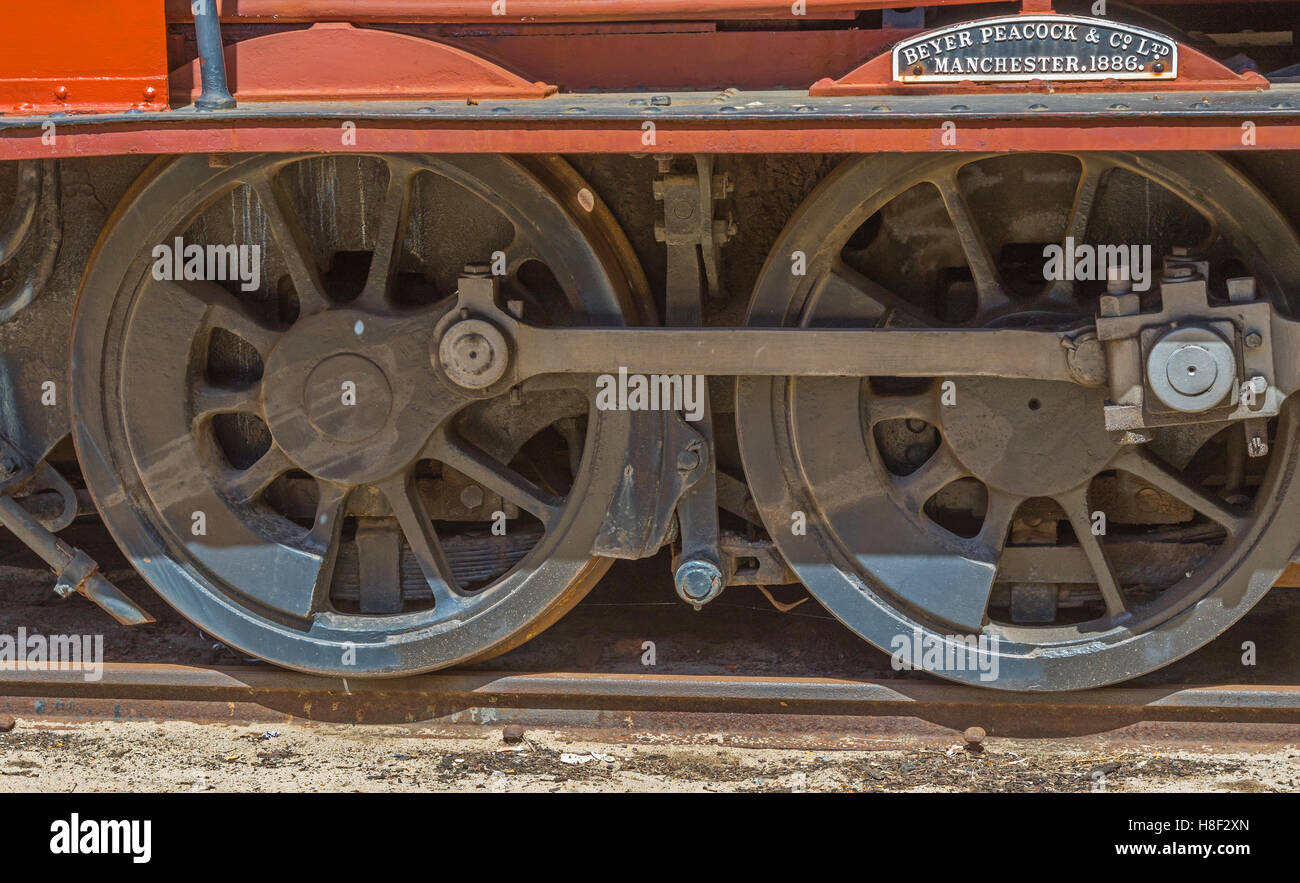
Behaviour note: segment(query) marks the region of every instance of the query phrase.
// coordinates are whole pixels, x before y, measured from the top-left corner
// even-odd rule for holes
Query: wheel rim
[[[410,673],[488,655],[532,636],[586,592],[608,565],[588,554],[622,466],[631,424],[626,414],[596,411],[586,379],[540,378],[512,392],[498,384],[472,396],[443,380],[430,359],[429,340],[455,297],[447,255],[504,256],[503,298],[520,299],[532,320],[621,324],[643,288],[609,253],[620,235],[565,207],[566,198],[523,165],[502,157],[360,157],[317,160],[261,154],[216,171],[191,156],[153,169],[120,207],[87,271],[74,323],[76,439],[90,486],[108,525],[137,567],[165,599],[207,632],[256,656],[302,670],[349,675]],[[264,245],[266,281],[252,299],[215,282],[159,282],[148,259],[154,246],[178,235]],[[361,230],[335,230],[335,242],[322,241],[343,209],[312,213],[311,199],[333,175],[337,201],[357,199]],[[543,434],[566,456],[537,463],[533,455]],[[347,262],[360,250],[371,254],[359,271]],[[214,233],[228,212],[233,239]]]
[[[1101,426],[1102,393],[1062,384],[957,377],[953,405],[941,404],[942,380],[746,379],[739,381],[737,409],[742,454],[755,498],[779,546],[813,594],[850,628],[882,649],[951,679],[1007,689],[1072,689],[1122,680],[1164,665],[1215,637],[1259,599],[1296,549],[1284,517],[1296,509],[1287,466],[1295,456],[1294,424],[1287,411],[1278,422],[1267,472],[1256,471],[1230,504],[1194,474],[1225,440],[1219,432],[1169,434],[1146,448],[1117,448]],[[750,310],[750,324],[966,326],[1017,323],[1065,327],[1094,313],[1096,291],[1040,281],[1032,291],[1008,282],[1016,235],[1035,243],[1096,237],[1099,193],[1104,202],[1111,170],[1121,169],[1179,197],[1202,226],[1201,244],[1219,270],[1234,260],[1258,277],[1263,294],[1281,300],[1298,279],[1294,234],[1276,211],[1225,164],[1208,156],[1067,155],[1050,160],[1076,163],[1073,180],[1056,181],[1069,211],[1049,213],[1051,237],[1031,238],[1013,217],[991,236],[980,229],[991,207],[971,208],[982,188],[1006,185],[1015,160],[979,157],[881,158],[848,161],[798,210],[761,275]],[[885,260],[880,245],[890,239],[891,211],[896,229],[919,229],[925,212],[952,218],[949,251],[959,253],[967,268],[956,287],[968,306],[942,316],[902,280],[924,272],[907,257]],[[1121,524],[1122,533],[1096,537],[1091,529],[1098,505],[1112,505],[1117,486],[1179,513],[1180,548],[1199,529],[1207,540],[1165,569],[1190,561],[1188,576],[1141,574],[1141,551],[1170,552],[1150,523]],[[964,635],[985,638],[998,672],[930,665],[913,650],[960,647]],[[1053,619],[1028,625],[997,605],[1000,597],[1047,597],[1034,578],[1050,570]],[[1049,192],[1048,158],[1027,157],[1019,173]],[[975,518],[952,518],[945,502],[973,497],[984,500]],[[1083,567],[1091,588],[1065,591],[1062,576]],[[807,276],[791,277],[786,255],[807,254]],[[932,205],[907,201],[918,185],[935,188]],[[923,239],[909,243],[913,255],[944,251]],[[791,533],[794,511],[805,513],[807,535]],[[1052,525],[1045,541],[1028,522]],[[892,267],[876,281],[871,263]]]

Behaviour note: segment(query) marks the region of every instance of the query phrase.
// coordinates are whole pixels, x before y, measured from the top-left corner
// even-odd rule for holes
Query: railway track
[[[1218,641],[1160,673],[1121,686],[1056,693],[1008,693],[952,683],[917,672],[893,672],[887,655],[860,646],[837,621],[808,603],[782,613],[755,592],[731,595],[701,614],[664,598],[669,591],[661,561],[621,562],[598,588],[554,628],[514,651],[482,664],[412,677],[372,679],[313,676],[261,665],[221,647],[148,597],[138,583],[122,582],[162,618],[142,631],[113,625],[89,603],[48,598],[48,578],[35,568],[9,567],[0,577],[9,604],[0,615],[0,635],[33,632],[105,636],[102,678],[88,682],[81,671],[0,671],[0,712],[19,718],[223,721],[311,720],[344,723],[500,724],[515,721],[567,728],[622,729],[629,715],[648,730],[808,733],[820,729],[850,734],[891,729],[936,734],[978,725],[995,735],[1035,737],[1101,733],[1151,721],[1207,726],[1252,740],[1288,740],[1300,718],[1300,690],[1289,636],[1300,621],[1300,593],[1282,587]],[[98,552],[106,542],[94,524],[77,527],[75,540]],[[1241,648],[1248,640],[1256,647],[1258,665],[1242,666]],[[657,648],[654,668],[642,664],[647,640]],[[742,639],[718,640],[721,618]],[[788,589],[776,597],[795,604],[800,595]],[[11,564],[32,564],[20,555]]]
[[[339,722],[495,722],[546,714],[549,720],[569,723],[592,719],[583,713],[598,712],[614,717],[628,711],[695,714],[797,715],[917,718],[953,728],[978,723],[998,735],[1095,731],[1145,721],[1245,724],[1300,724],[1300,685],[1207,684],[1122,686],[1058,694],[1002,694],[961,685],[929,681],[701,674],[634,674],[611,672],[530,672],[454,671],[390,680],[347,680],[306,675],[264,666],[219,667],[108,663],[99,680],[87,681],[81,671],[8,671],[0,681],[0,707],[13,714],[47,717],[210,720],[288,717]]]

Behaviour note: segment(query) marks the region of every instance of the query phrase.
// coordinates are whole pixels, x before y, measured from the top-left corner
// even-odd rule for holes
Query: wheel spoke
[[[1237,513],[1221,502],[1196,488],[1181,475],[1148,451],[1129,449],[1115,461],[1115,467],[1131,474],[1185,503],[1193,509],[1222,526],[1231,537],[1239,537],[1245,530],[1250,519]]]
[[[942,443],[932,456],[912,473],[895,479],[895,485],[901,493],[906,505],[911,512],[918,515],[923,514],[925,503],[936,493],[950,483],[969,474],[968,470],[962,465],[948,444]]]
[[[535,516],[548,528],[561,509],[563,501],[552,496],[529,480],[472,443],[450,431],[434,442],[430,449],[431,455],[440,462],[460,472]]]
[[[873,426],[886,421],[902,419],[920,419],[931,425],[939,425],[937,394],[937,386],[931,385],[925,391],[911,394],[876,394],[868,398],[866,407],[869,424]]]
[[[1093,572],[1110,618],[1115,620],[1127,613],[1127,606],[1118,582],[1100,539],[1093,532],[1093,519],[1088,497],[1089,482],[1071,491],[1059,494],[1053,497],[1066,514],[1080,547],[1084,553]]]
[[[231,470],[224,480],[224,485],[236,501],[246,503],[256,500],[274,480],[294,468],[294,464],[278,446],[272,445],[263,456],[245,470]]]
[[[998,566],[1014,514],[1025,498],[990,489],[981,531],[965,542],[965,551],[960,559],[931,572],[937,577],[948,576],[930,596],[928,609],[947,620],[959,625],[973,633],[978,631],[985,617],[996,579]]]
[[[837,258],[814,288],[812,307],[816,314],[814,325],[842,325],[848,322],[865,325],[888,325],[892,327],[928,327],[939,323],[924,312]]]
[[[954,169],[936,176],[932,181],[939,190],[948,214],[955,228],[977,291],[980,314],[985,314],[1009,303],[1006,291],[986,242],[980,232],[958,182],[958,170]]]
[[[1015,513],[1025,498],[1020,496],[993,489],[987,488],[988,495],[983,523],[979,532],[973,539],[977,557],[994,564],[1000,559]]]
[[[516,230],[516,234],[504,249],[507,274],[513,278],[521,266],[529,260],[541,260],[538,251],[530,242],[520,236]],[[516,279],[515,284],[525,287]]]
[[[235,389],[220,387],[204,382],[196,387],[193,394],[193,405],[194,419],[196,423],[204,422],[219,414],[240,413],[261,415],[262,409],[258,388],[254,386]]]
[[[182,315],[181,304],[197,302],[203,305],[203,313],[199,320],[202,329],[219,328],[237,336],[254,348],[264,360],[280,339],[282,332],[254,317],[240,300],[217,283],[205,281],[160,281],[149,278],[142,290],[142,297],[147,297],[157,305],[151,308],[167,310],[171,315]]]
[[[411,163],[396,159],[389,162],[389,180],[379,228],[365,286],[358,300],[358,306],[371,309],[382,309],[386,304],[387,296],[399,264],[410,213],[412,187],[419,168]]]
[[[1112,165],[1092,156],[1082,155],[1078,157],[1081,166],[1081,171],[1067,219],[1067,223],[1061,246],[1064,250],[1068,241],[1072,240],[1075,245],[1083,243],[1092,214],[1100,182]],[[1074,302],[1077,281],[1055,280],[1049,284],[1044,296],[1049,301],[1065,303]],[[1065,253],[1064,260],[1071,260],[1072,256]]]
[[[220,328],[237,336],[254,348],[264,361],[281,338],[282,332],[250,315],[245,305],[219,285],[204,281],[191,290],[208,306],[205,318],[206,326],[213,328]]]
[[[436,605],[459,604],[460,596],[453,572],[445,556],[440,542],[419,492],[412,472],[392,479],[380,487],[431,589]]]
[[[264,172],[246,181],[255,193],[278,245],[298,297],[300,318],[324,311],[329,306],[316,257],[310,239],[302,226],[291,200],[280,184],[274,172]]]
[[[401,577],[401,530],[391,519],[361,518],[356,529],[355,542],[357,551],[360,609],[363,614],[399,614],[403,608]]]
[[[337,559],[347,500],[351,490],[346,486],[320,481],[318,485],[318,499],[312,527],[305,538],[304,544],[307,549],[320,557],[320,565],[310,590],[309,610],[315,612],[327,608],[334,569]]]

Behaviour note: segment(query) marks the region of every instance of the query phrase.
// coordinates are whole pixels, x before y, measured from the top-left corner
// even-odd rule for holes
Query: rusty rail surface
[[[0,671],[0,706],[12,713],[80,717],[114,716],[120,718],[172,717],[204,720],[233,715],[235,705],[254,705],[283,715],[314,720],[388,722],[483,719],[464,713],[472,709],[640,711],[661,712],[913,717],[949,726],[963,726],[972,720],[987,721],[1007,733],[1094,731],[1145,721],[1300,724],[1300,685],[1130,685],[1067,693],[1003,693],[927,680],[869,680],[763,677],[709,674],[521,673],[454,671],[398,679],[340,680],[257,666],[219,668],[114,663],[105,665],[101,680],[86,681],[83,672]],[[130,710],[140,703],[149,703],[150,714]]]

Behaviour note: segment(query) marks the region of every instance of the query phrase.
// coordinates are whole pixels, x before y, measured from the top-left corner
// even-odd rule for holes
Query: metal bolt
[[[1248,442],[1248,455],[1253,458],[1259,458],[1267,455],[1269,451],[1269,446],[1265,438],[1256,434],[1250,438]]]
[[[1148,512],[1155,512],[1159,511],[1161,497],[1160,492],[1153,488],[1147,487],[1141,489],[1137,494],[1137,501],[1140,508]]]
[[[487,263],[477,262],[466,264],[464,268],[463,275],[473,277],[487,277],[491,276],[491,266]]]
[[[1204,347],[1194,344],[1188,344],[1178,348],[1167,360],[1166,371],[1168,382],[1178,393],[1187,396],[1194,396],[1204,393],[1213,387],[1218,375],[1218,365],[1213,354]]]
[[[454,345],[454,351],[458,360],[465,369],[471,373],[480,373],[487,368],[490,363],[490,348],[487,339],[480,334],[469,333],[458,339]]]
[[[675,582],[680,596],[698,609],[718,594],[722,587],[722,576],[718,567],[710,561],[699,559],[690,559],[682,563],[678,568],[675,575]]]
[[[677,468],[680,473],[687,474],[700,467],[702,460],[702,452],[698,445],[693,445],[682,450],[679,454],[677,461]]]
[[[976,750],[980,748],[987,735],[983,728],[977,726],[973,726],[966,729],[962,735],[969,749]]]
[[[484,496],[482,489],[474,483],[465,487],[460,494],[461,503],[468,509],[475,509],[483,504]]]
[[[499,381],[507,372],[509,360],[509,348],[504,336],[491,324],[481,320],[465,319],[448,328],[438,346],[437,358],[448,378],[459,385],[472,389],[483,389]]]
[[[1244,340],[1246,347],[1253,349],[1259,348],[1263,343],[1263,337],[1260,332],[1252,330],[1245,335]]]

